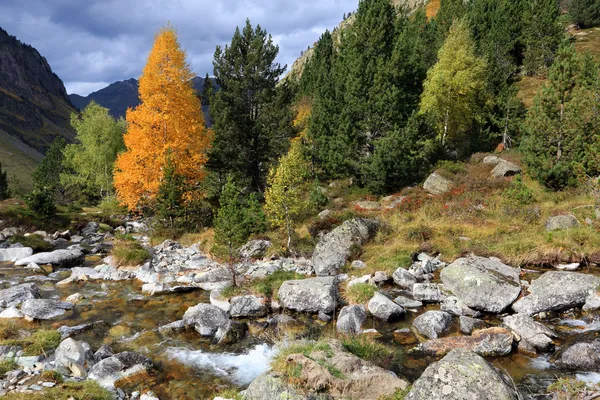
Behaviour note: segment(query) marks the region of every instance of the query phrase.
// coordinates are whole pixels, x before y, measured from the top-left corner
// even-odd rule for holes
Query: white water
[[[576,320],[570,319],[572,320],[564,320],[560,322],[560,325],[565,325],[574,327],[579,328],[581,333],[582,332],[595,331],[600,330],[600,321],[595,321],[591,323],[587,323],[584,321],[580,320]]]
[[[592,372],[583,372],[585,373],[580,373],[576,374],[576,379],[580,381],[582,381],[588,384],[600,384],[600,373]]]
[[[260,344],[252,348],[245,353],[241,354],[223,353],[210,353],[199,350],[195,351],[183,348],[170,348],[166,349],[166,354],[170,357],[184,364],[198,368],[211,370],[216,374],[229,377],[232,382],[239,385],[247,385],[260,375],[269,369],[269,365],[276,353],[275,349],[264,344]]]

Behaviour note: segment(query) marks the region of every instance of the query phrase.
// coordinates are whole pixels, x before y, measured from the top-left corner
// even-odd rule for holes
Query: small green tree
[[[596,0],[571,0],[571,3],[569,7],[569,13],[572,17],[573,23],[577,24],[581,28],[587,28],[600,25],[600,1]]]
[[[209,106],[210,104],[210,99],[213,93],[213,85],[208,73],[207,73],[204,79],[203,83],[203,87],[201,95],[201,105],[204,106]]]
[[[185,213],[184,197],[185,191],[185,178],[177,173],[172,163],[170,153],[167,154],[167,161],[163,173],[163,177],[156,200],[156,205],[157,213],[163,221],[168,222],[172,230],[175,225],[175,221],[179,218],[183,217]]]
[[[9,188],[8,181],[7,172],[2,169],[2,165],[0,162],[0,201],[3,200],[7,199],[11,197],[11,192]]]
[[[34,212],[38,216],[43,219],[49,219],[53,217],[56,213],[56,206],[54,200],[53,192],[49,188],[43,187],[36,187],[25,197],[25,201],[30,210]]]
[[[39,188],[44,188],[54,194],[57,192],[60,187],[60,175],[64,169],[63,164],[64,157],[63,150],[66,146],[66,142],[62,137],[58,137],[52,143],[40,165],[34,171],[32,175],[34,187]]]
[[[278,166],[271,169],[268,180],[268,186],[265,196],[265,208],[267,216],[271,224],[283,230],[287,236],[287,248],[290,249],[292,244],[292,238],[294,231],[294,224],[298,217],[302,216],[309,206],[309,202],[306,198],[307,180],[310,175],[310,166],[303,153],[301,137],[294,139],[288,153],[281,158]]]
[[[560,13],[559,2],[556,0],[531,0],[526,2],[523,21],[524,23],[523,33],[525,44],[525,56],[523,64],[525,68],[525,72],[530,75],[546,74],[547,68],[553,63],[554,55],[560,44],[562,38],[564,34],[563,29],[559,22]]]

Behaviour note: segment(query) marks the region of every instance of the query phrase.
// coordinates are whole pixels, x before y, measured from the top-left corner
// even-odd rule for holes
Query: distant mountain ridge
[[[89,94],[88,96],[81,96],[77,94],[70,94],[69,97],[74,106],[80,110],[86,107],[92,100],[100,105],[109,109],[110,114],[117,118],[124,117],[127,109],[136,107],[140,102],[138,94],[138,89],[139,83],[137,79],[132,78],[127,80],[115,82],[104,88]],[[205,79],[200,77],[196,77],[192,79],[192,85],[197,92],[201,93],[204,87]],[[218,91],[218,86],[213,78],[211,79],[214,89]],[[206,116],[208,108],[203,106],[203,110]]]

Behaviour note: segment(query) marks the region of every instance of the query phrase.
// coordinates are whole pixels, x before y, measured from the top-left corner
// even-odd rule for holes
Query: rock
[[[161,400],[151,391],[141,395],[140,400]]]
[[[228,324],[229,320],[226,313],[218,307],[208,304],[201,303],[187,309],[183,316],[183,321],[186,326],[193,326],[198,333],[202,336],[214,336],[218,329]]]
[[[168,324],[160,326],[157,330],[162,333],[167,333],[180,331],[185,330],[185,328],[189,326],[182,320],[178,320]]]
[[[555,361],[555,365],[561,369],[570,370],[574,370],[592,372],[600,372],[600,339],[588,334],[577,339],[584,341],[577,342],[562,349],[558,354]]]
[[[99,224],[96,222],[92,221],[87,223],[85,227],[82,229],[81,233],[86,236],[91,235],[97,233],[99,229]]]
[[[406,311],[400,306],[381,293],[376,291],[374,295],[371,299],[368,304],[368,309],[371,315],[375,317],[386,321],[393,320],[400,318]]]
[[[378,211],[382,208],[380,203],[375,201],[358,201],[354,203],[354,207],[359,210],[368,211]]]
[[[221,291],[217,289],[210,291],[210,303],[215,306],[219,307],[221,309],[225,312],[229,312],[231,305],[229,301],[221,296]]]
[[[440,277],[446,289],[450,290],[457,297],[467,306],[473,309],[487,312],[500,313],[514,302],[521,292],[519,270],[506,265],[496,258],[488,258],[471,256],[466,258],[460,258],[442,270]]]
[[[413,295],[414,299],[420,301],[430,303],[434,303],[443,301],[447,296],[444,292],[444,285],[439,284],[425,283],[418,283],[413,286]]]
[[[365,307],[361,305],[350,305],[342,308],[339,314],[338,319],[336,325],[338,331],[345,333],[349,333],[354,334],[362,332],[362,324],[366,321],[367,315]]]
[[[460,328],[461,332],[466,334],[470,334],[474,331],[479,329],[483,329],[487,327],[487,324],[483,321],[478,319],[465,316],[460,316],[459,321]]]
[[[68,268],[80,265],[85,261],[85,255],[81,250],[76,248],[69,249],[65,249],[55,250],[51,252],[46,252],[38,253],[28,257],[19,260],[14,264],[18,266],[27,265],[32,262],[39,265],[50,264],[55,267],[64,268]]]
[[[319,277],[300,280],[284,281],[278,291],[278,297],[282,306],[286,309],[302,312],[313,313],[323,312],[327,314],[332,314],[335,310],[337,303],[337,281],[335,277]]]
[[[453,188],[453,182],[441,176],[436,173],[432,173],[423,184],[423,188],[428,192],[435,195],[441,195],[446,193]]]
[[[23,318],[24,316],[20,311],[13,306],[10,307],[0,312],[0,318],[3,319]]]
[[[452,316],[446,312],[433,310],[432,311],[428,311],[420,315],[413,321],[413,325],[418,332],[430,339],[435,339],[442,333],[448,330],[452,322]]]
[[[48,299],[30,299],[25,301],[24,301],[21,307],[21,312],[29,319],[33,319],[44,320],[53,318],[64,314],[68,310],[72,309],[75,306],[71,303],[58,300]]]
[[[499,372],[483,358],[473,352],[463,349],[455,349],[438,362],[430,364],[418,380],[414,382],[411,390],[407,396],[406,400],[481,400],[485,399],[494,400],[516,400],[518,396],[514,388],[508,383],[508,379]]]
[[[555,333],[544,325],[533,320],[529,315],[521,314],[514,315],[508,316],[503,319],[504,325],[514,332],[521,340],[527,342],[537,349],[543,351],[549,350],[552,345],[552,339],[557,337]]]
[[[259,317],[264,317],[267,313],[267,308],[265,304],[265,299],[263,298],[251,295],[247,295],[243,296],[237,296],[230,299],[230,303],[231,307],[229,312],[231,317],[236,318]]]
[[[404,329],[399,329],[394,331],[393,333],[394,341],[395,342],[401,345],[409,345],[417,343],[418,341],[417,339],[410,329],[406,328],[402,328]]]
[[[38,287],[33,283],[25,283],[23,284],[17,285],[0,291],[0,307],[5,307],[5,308],[19,305],[25,301],[31,299],[36,299],[40,296]]]
[[[228,320],[225,324],[220,326],[216,332],[214,336],[214,341],[219,344],[230,344],[236,342],[240,340],[245,336],[247,329],[246,323],[239,322]]]
[[[271,245],[271,242],[268,240],[251,240],[244,245],[240,250],[240,254],[243,258],[247,259],[251,259],[262,258],[265,254],[268,249]]]
[[[330,210],[327,209],[322,211],[318,214],[318,218],[321,220],[324,220],[332,216],[333,214],[334,213]]]
[[[579,222],[573,215],[568,214],[564,215],[560,215],[551,217],[546,221],[546,227],[547,231],[565,230],[566,229],[576,228],[580,226]]]
[[[107,389],[113,389],[116,382],[122,379],[129,378],[139,374],[145,374],[152,366],[152,362],[146,357],[140,354],[132,352],[122,352],[104,359],[93,366],[90,370],[88,375],[88,379],[94,380],[101,386]]]
[[[390,280],[390,279],[389,275],[385,272],[381,271],[376,271],[373,275],[370,280],[370,283],[377,285],[382,284]]]
[[[67,373],[80,377],[85,377],[85,371],[94,364],[93,357],[89,344],[79,341],[74,340],[71,338],[67,338],[60,343],[55,352],[55,362],[60,371],[60,372]],[[72,368],[74,363],[76,368]]]
[[[405,269],[401,267],[394,272],[392,276],[394,283],[404,289],[412,290],[414,285],[417,281],[416,277]]]
[[[82,324],[74,326],[69,326],[63,325],[56,330],[61,334],[61,339],[65,339],[71,336],[80,334],[81,333],[90,330],[95,326],[104,324],[104,321],[94,321],[96,322],[86,324]]]
[[[377,221],[373,220],[359,218],[355,218],[345,222],[324,236],[318,243],[314,251],[312,260],[315,271],[318,276],[336,275],[338,269],[342,268],[356,246],[361,246],[373,237],[377,231],[379,225]]]
[[[428,355],[441,356],[445,355],[457,348],[469,350],[481,356],[490,357],[504,356],[512,352],[513,335],[507,329],[498,327],[490,328],[476,331],[470,336],[456,336],[434,339],[422,343],[416,348],[420,351]]]
[[[579,263],[571,263],[569,264],[563,264],[555,265],[554,268],[565,271],[574,271],[580,268],[581,264]]]
[[[440,306],[441,310],[457,316],[464,316],[477,317],[481,315],[480,312],[472,309],[465,304],[459,299],[455,296],[449,296],[444,300]]]
[[[600,285],[600,279],[592,275],[573,272],[554,271],[550,271],[545,273],[537,279],[532,282],[529,288],[530,294],[514,303],[512,307],[517,313],[530,314],[535,314],[544,311],[559,311],[583,305],[590,293],[595,292]]]
[[[244,400],[269,400],[274,399],[297,400],[325,400],[330,398],[324,395],[307,396],[302,390],[297,390],[284,379],[273,371],[268,371],[254,380],[245,391]]]
[[[23,247],[19,248],[6,248],[0,249],[0,262],[14,262],[21,259],[29,257],[33,254],[33,249],[29,247]]]
[[[399,296],[394,299],[395,304],[396,303],[406,309],[415,308],[419,308],[423,306],[423,302],[416,300],[414,300],[405,296]]]
[[[94,359],[96,363],[100,362],[100,361],[110,357],[114,355],[114,354],[110,346],[106,345],[102,345],[94,354]]]
[[[367,266],[368,265],[364,262],[359,260],[353,260],[351,264],[351,268],[356,269],[365,269]]]
[[[20,369],[16,369],[18,370],[9,371],[5,374],[5,378],[3,388],[6,389],[15,384],[24,376],[25,376],[25,372]]]
[[[66,298],[65,301],[74,304],[76,304],[83,300],[86,297],[80,293],[74,293]]]
[[[501,162],[504,161],[503,159],[496,156],[486,156],[482,161],[482,163],[490,165],[497,165]]]
[[[505,160],[501,160],[492,171],[491,175],[495,178],[507,177],[516,175],[521,173],[521,168],[515,164],[511,162]]]
[[[369,283],[371,279],[371,275],[364,275],[364,276],[350,280],[347,284],[346,287],[349,288],[357,284],[367,284]]]
[[[582,309],[585,311],[595,311],[600,309],[600,294],[597,292],[593,292],[588,295],[588,296]]]

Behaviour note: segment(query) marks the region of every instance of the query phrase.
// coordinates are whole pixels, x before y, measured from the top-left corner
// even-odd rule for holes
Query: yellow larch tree
[[[200,102],[193,89],[191,80],[194,76],[186,60],[186,52],[181,49],[175,29],[169,25],[160,30],[155,38],[154,44],[139,82],[140,105],[134,109],[128,109],[126,116],[128,127],[124,139],[126,151],[119,156],[115,165],[114,183],[119,199],[132,211],[155,198],[159,190],[168,158],[170,158],[176,173],[184,178],[187,183],[192,185],[205,177],[206,173],[204,166],[207,160],[207,151],[211,142],[211,131],[206,128]]]

